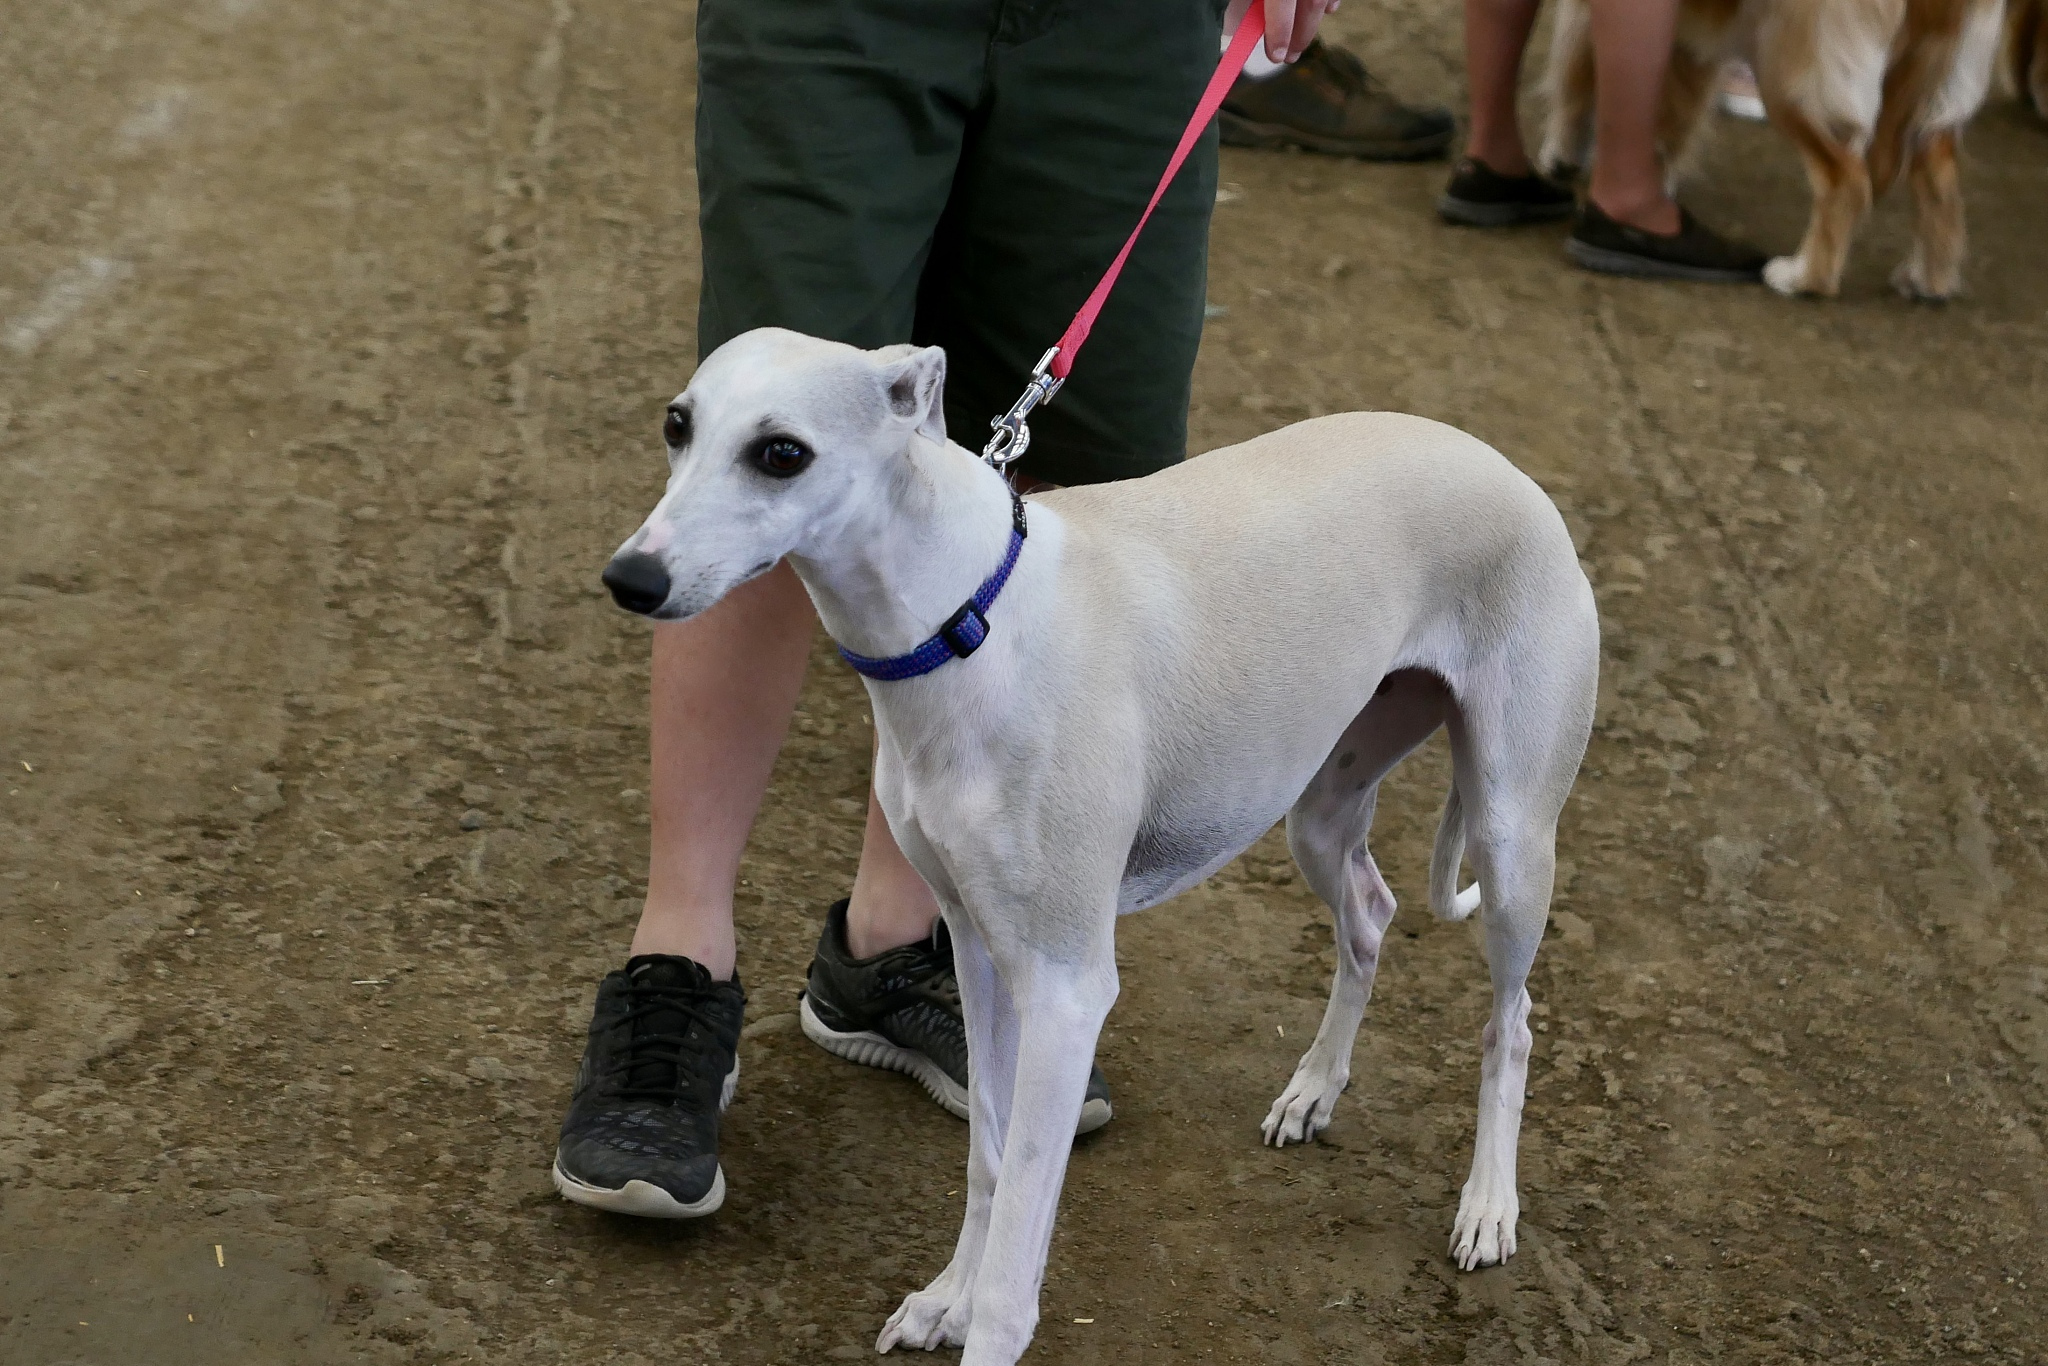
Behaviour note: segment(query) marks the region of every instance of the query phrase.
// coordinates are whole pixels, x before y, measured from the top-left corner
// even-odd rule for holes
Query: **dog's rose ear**
[[[884,366],[883,377],[891,410],[896,416],[912,423],[918,432],[934,442],[943,444],[946,439],[943,404],[946,357],[942,347],[933,346],[921,348],[899,348],[904,354]]]

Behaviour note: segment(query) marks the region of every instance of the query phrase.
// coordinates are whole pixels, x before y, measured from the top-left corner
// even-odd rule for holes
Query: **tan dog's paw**
[[[1897,266],[1890,277],[1895,290],[1905,298],[1927,302],[1946,302],[1961,293],[1961,282],[1959,276],[1941,280],[1929,281],[1921,264],[1916,257],[1909,257]]]
[[[1774,291],[1782,295],[1790,296],[1805,292],[1805,264],[1802,258],[1795,256],[1772,258],[1764,267],[1763,276],[1765,284]]]

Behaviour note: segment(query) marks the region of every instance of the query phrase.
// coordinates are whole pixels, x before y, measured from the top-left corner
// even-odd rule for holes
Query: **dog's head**
[[[945,359],[942,349],[900,345],[869,352],[779,329],[759,329],[734,338],[712,353],[667,410],[662,431],[670,467],[665,493],[640,528],[621,545],[602,578],[620,607],[660,620],[680,620],[705,610],[742,583],[860,519],[908,473],[904,453],[913,440],[945,441],[942,406]]]

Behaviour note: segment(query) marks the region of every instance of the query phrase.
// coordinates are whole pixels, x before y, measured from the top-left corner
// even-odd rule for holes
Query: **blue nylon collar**
[[[897,681],[927,675],[952,659],[969,657],[987,639],[989,628],[986,616],[1008,579],[1018,559],[1027,533],[1024,505],[1014,488],[1011,492],[1013,519],[1007,551],[1000,566],[935,634],[909,652],[888,658],[869,658],[839,647],[840,655],[859,673],[882,681]]]

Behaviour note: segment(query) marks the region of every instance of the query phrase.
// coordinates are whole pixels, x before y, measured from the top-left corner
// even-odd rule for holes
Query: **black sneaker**
[[[1656,234],[1612,219],[1589,199],[1580,206],[1565,247],[1572,261],[1592,271],[1630,276],[1708,282],[1754,282],[1760,280],[1769,254],[1721,236],[1696,220],[1687,210],[1680,208],[1681,228],[1676,234]]]
[[[1494,227],[1563,219],[1571,214],[1574,204],[1573,191],[1533,172],[1522,176],[1504,176],[1474,157],[1461,160],[1437,205],[1440,216],[1449,223],[1469,226]]]
[[[1375,160],[1430,160],[1445,154],[1456,126],[1449,109],[1404,104],[1371,75],[1356,55],[1319,38],[1312,41],[1298,61],[1260,79],[1240,76],[1223,102],[1218,118],[1219,138],[1226,145],[1246,147],[1297,147],[1316,152]]]
[[[803,1032],[824,1050],[854,1063],[910,1074],[945,1109],[959,1118],[968,1118],[966,1038],[949,934],[942,919],[930,939],[863,959],[852,958],[846,939],[847,899],[831,905],[798,1011]],[[1087,1134],[1108,1123],[1113,1114],[1106,1079],[1092,1066],[1076,1134]]]
[[[720,1113],[731,1100],[737,1079],[737,1048],[745,996],[738,979],[715,983],[704,967],[684,957],[641,954],[601,981],[576,1088],[560,1133],[552,1180],[561,1195],[575,1202],[618,1213],[677,1219],[709,1215],[723,1203],[726,1185],[716,1154]]]

